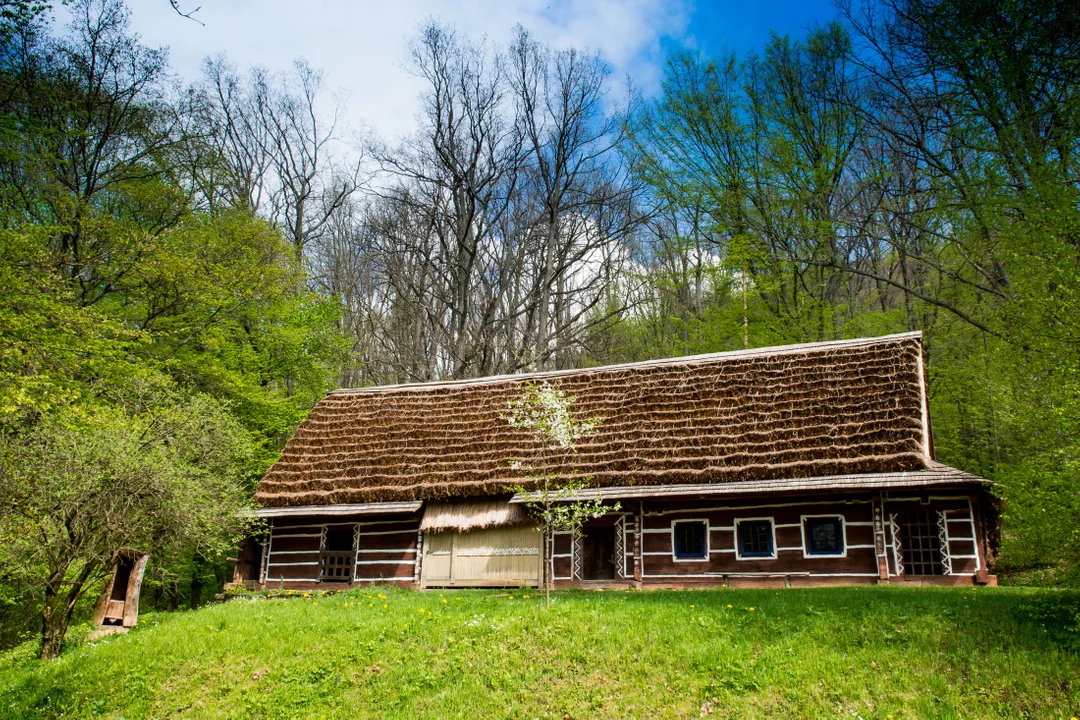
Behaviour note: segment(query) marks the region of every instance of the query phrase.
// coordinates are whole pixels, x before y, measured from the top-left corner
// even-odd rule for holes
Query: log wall
[[[978,509],[979,497],[963,489],[923,493],[908,491],[838,495],[676,500],[623,502],[622,511],[600,522],[617,522],[622,535],[623,563],[613,585],[646,587],[832,585],[898,582],[921,584],[969,584],[988,581],[985,538],[979,526]],[[903,541],[897,524],[904,513],[923,512],[937,524],[942,551],[941,575],[914,575],[903,568]],[[811,555],[804,538],[804,520],[813,516],[836,516],[843,521],[844,551],[836,555]],[[740,520],[766,519],[772,522],[774,557],[742,559],[737,549],[736,525]],[[575,566],[577,549],[568,532],[556,534],[551,562],[556,587],[592,587],[588,581],[582,581]],[[707,553],[705,558],[679,558],[674,555],[674,525],[688,519],[707,523]],[[875,504],[880,509],[875,523]]]
[[[992,582],[987,561],[987,542],[980,518],[981,495],[961,487],[954,490],[870,492],[835,495],[626,501],[619,511],[594,521],[591,526],[613,526],[616,535],[615,578],[605,584],[615,587],[677,587],[731,585],[781,586],[905,582],[921,584],[964,584]],[[261,587],[286,589],[341,588],[347,583],[320,582],[320,551],[326,527],[353,527],[356,545],[353,583],[390,583],[414,587],[419,585],[419,514],[409,516],[311,517],[274,519],[263,559]],[[916,577],[904,567],[904,541],[899,526],[905,513],[919,513],[933,521],[942,550],[942,574]],[[581,580],[581,542],[567,533],[554,533],[548,560],[556,587],[594,587],[597,583]],[[804,520],[809,516],[834,516],[843,519],[844,552],[834,556],[809,554],[804,537]],[[766,519],[772,522],[774,557],[742,559],[737,549],[736,526],[741,520]],[[675,524],[690,520],[707,523],[707,552],[704,558],[678,558],[673,551]]]
[[[331,518],[303,517],[277,518],[273,520],[267,546],[267,556],[262,576],[262,586],[267,588],[308,589],[316,587],[326,589],[346,587],[350,584],[338,582],[320,582],[320,557],[324,534],[327,528],[351,528],[354,533],[355,559],[352,583],[388,583],[412,586],[416,580],[419,516],[413,515],[405,517],[335,517]]]

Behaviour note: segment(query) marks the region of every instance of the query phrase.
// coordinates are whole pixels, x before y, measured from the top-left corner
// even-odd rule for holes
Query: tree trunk
[[[59,656],[63,640],[68,627],[69,616],[65,609],[62,597],[50,587],[47,587],[42,609],[42,641],[40,653],[40,659],[45,660],[53,659]]]
[[[545,527],[544,532],[544,543],[543,570],[543,578],[545,590],[546,607],[550,609],[551,599],[550,589],[551,581],[551,571],[549,559],[549,553],[552,552],[552,544],[551,533],[549,529]]]
[[[39,657],[43,660],[53,659],[59,656],[63,641],[69,626],[76,603],[81,595],[87,580],[95,569],[95,565],[87,564],[83,568],[78,577],[72,584],[65,597],[59,591],[67,571],[55,572],[46,587],[42,610],[42,643]]]

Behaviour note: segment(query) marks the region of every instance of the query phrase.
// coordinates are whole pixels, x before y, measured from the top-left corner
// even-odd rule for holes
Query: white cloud
[[[303,57],[325,73],[327,87],[348,94],[346,109],[350,126],[368,125],[388,139],[413,129],[422,83],[403,69],[406,46],[421,22],[430,17],[454,25],[459,32],[476,37],[483,36],[504,45],[519,22],[540,40],[561,47],[573,46],[601,51],[620,81],[628,74],[639,89],[653,93],[659,86],[663,60],[660,42],[666,36],[683,38],[689,18],[688,0],[594,0],[588,3],[569,0],[413,0],[409,2],[323,0],[181,0],[181,9],[189,10],[201,4],[196,16],[204,25],[179,17],[165,0],[130,0],[133,28],[150,46],[169,46],[172,65],[185,79],[197,77],[204,57],[223,52],[239,67],[258,64],[274,69],[286,69],[294,58]]]

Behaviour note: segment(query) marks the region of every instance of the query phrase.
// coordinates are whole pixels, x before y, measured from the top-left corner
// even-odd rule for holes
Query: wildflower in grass
[[[525,595],[524,594],[523,599],[529,599],[529,595]]]
[[[755,608],[753,607],[749,607],[748,610],[750,612],[754,612],[755,610]]]
[[[729,604],[727,606],[728,609],[732,609],[733,607],[733,605]]]
[[[515,596],[511,595],[509,597],[510,600],[513,600]]]
[[[442,598],[442,602],[443,604],[447,604],[448,601],[444,598]]]

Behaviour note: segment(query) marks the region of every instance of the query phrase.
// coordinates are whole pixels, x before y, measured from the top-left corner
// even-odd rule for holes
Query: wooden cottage
[[[542,563],[549,562],[554,586],[810,585],[903,582],[946,584],[990,584],[998,514],[985,480],[935,462],[920,333],[884,337],[775,347],[570,371],[336,391],[316,405],[257,488],[258,514],[268,520],[269,534],[249,541],[236,568],[236,582],[254,587],[307,589],[390,582],[411,587],[542,585]],[[555,533],[547,558],[541,534],[510,488],[529,479],[510,464],[516,460],[558,473],[578,472],[593,477],[587,495],[619,502],[619,510],[587,524],[579,536]],[[576,399],[572,411],[577,418],[603,418],[597,430],[559,460],[546,459],[533,435],[506,422],[508,404],[528,381],[554,383]]]

